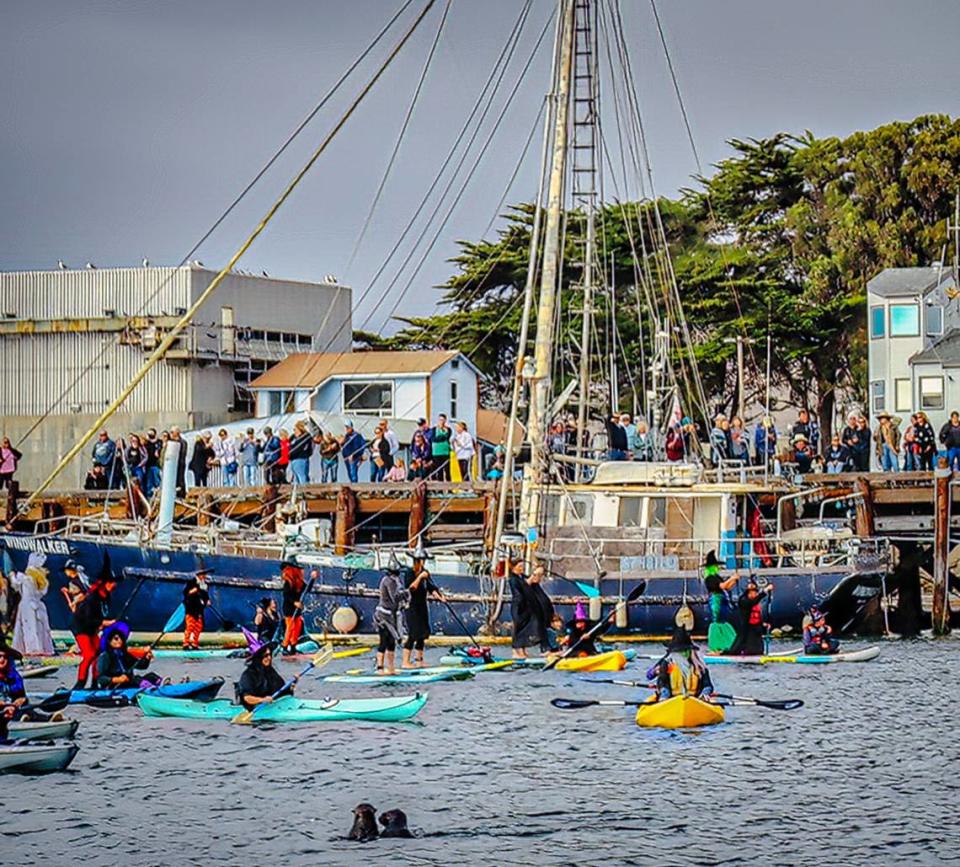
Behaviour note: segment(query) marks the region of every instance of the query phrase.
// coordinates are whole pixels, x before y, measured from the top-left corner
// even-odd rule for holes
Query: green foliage
[[[793,403],[813,407],[827,424],[839,394],[862,399],[865,392],[865,294],[867,281],[885,267],[920,265],[938,259],[946,239],[944,224],[960,182],[960,122],[939,114],[889,124],[842,139],[780,133],[767,139],[730,142],[734,154],[717,165],[713,174],[676,199],[657,202],[692,341],[688,350],[676,344],[674,362],[682,364],[688,351],[696,357],[709,401],[728,407],[735,397],[734,345],[723,340],[742,334],[757,340],[749,386],[755,395],[762,387],[764,344],[769,327],[774,348],[772,375],[779,387],[788,389]],[[441,347],[462,349],[490,377],[486,397],[503,406],[514,365],[531,224],[531,206],[512,208],[495,241],[461,242],[454,275],[441,287],[445,313],[402,321],[405,327],[389,339],[357,334],[359,342],[389,348]],[[653,310],[678,312],[669,300],[668,266],[655,239],[660,235],[653,206],[648,202],[607,205],[598,220],[598,241],[608,285],[611,267],[615,276],[621,398],[626,406],[631,389],[642,391],[641,357],[650,362]],[[575,348],[560,353],[559,381],[574,375],[579,331],[583,214],[568,212],[557,346]],[[611,346],[597,339],[592,369],[604,371]],[[609,319],[610,295],[598,301],[598,325]]]

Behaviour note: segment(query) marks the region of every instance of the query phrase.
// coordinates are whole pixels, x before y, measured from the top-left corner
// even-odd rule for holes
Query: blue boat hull
[[[124,618],[137,631],[160,631],[169,615],[181,601],[184,580],[201,566],[215,571],[210,580],[211,600],[221,616],[241,624],[252,625],[256,603],[265,596],[279,597],[279,563],[270,559],[161,549],[12,533],[0,534],[0,544],[16,569],[24,569],[30,551],[40,550],[46,553],[51,587],[44,600],[54,629],[70,629],[70,614],[60,591],[67,581],[62,568],[68,557],[79,561],[92,579],[99,575],[108,554],[112,573],[126,576],[115,592],[110,611],[115,617],[128,605]],[[774,625],[799,624],[804,612],[812,605],[826,603],[840,625],[870,596],[880,592],[879,574],[853,577],[844,572],[784,571],[769,569],[758,573],[776,585],[768,617]],[[331,617],[340,606],[350,606],[358,616],[357,632],[374,632],[373,617],[381,574],[378,570],[323,566],[313,591],[305,601],[305,623],[308,633],[334,632]],[[697,630],[705,629],[707,621],[705,590],[699,580],[674,575],[644,576],[648,583],[647,591],[629,610],[627,633],[662,634],[672,631],[677,608],[686,600],[695,613]],[[434,573],[433,580],[451,597],[454,610],[473,633],[485,624],[494,600],[481,596],[477,577]],[[575,602],[582,598],[570,582],[552,578],[543,584],[564,621],[572,618]],[[463,631],[444,604],[431,605],[432,631],[438,635],[463,635]],[[635,581],[605,578],[600,584],[600,592],[610,604],[630,591]],[[498,632],[509,631],[510,598],[507,590],[500,610]],[[217,630],[221,624],[213,611],[206,616],[206,629]]]

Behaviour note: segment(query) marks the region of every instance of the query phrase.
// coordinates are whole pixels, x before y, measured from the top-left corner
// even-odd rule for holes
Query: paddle
[[[584,642],[590,639],[600,631],[607,621],[613,620],[620,609],[627,606],[638,598],[646,591],[646,580],[641,580],[633,589],[626,598],[618,603],[606,618],[602,619],[576,642],[558,656],[554,658],[544,666],[544,671],[554,668],[559,662],[568,657]]]
[[[717,693],[713,693],[710,697],[711,703],[722,704],[726,706],[756,706],[779,710],[793,710],[803,706],[804,702],[798,699],[784,700],[763,700],[750,697],[743,697]],[[619,706],[636,706],[647,702],[622,702],[618,700],[606,700],[602,701],[555,699],[551,704],[564,709],[577,709],[597,704]],[[597,680],[593,682],[605,682],[639,688],[656,689],[656,685],[640,681],[621,681],[612,679],[608,681]],[[723,699],[723,702],[713,702],[712,699]]]
[[[280,689],[270,696],[271,702],[277,699],[313,668],[323,666],[333,658],[333,645],[327,645],[311,659],[310,663],[306,666],[295,676],[286,682]],[[258,709],[267,703],[262,703],[255,706],[253,710],[244,710],[233,717],[230,722],[237,725],[250,724],[253,720]]]
[[[589,598],[596,598],[601,596],[600,590],[593,586],[577,580],[571,579],[561,573],[547,569],[547,573],[552,576],[568,582],[574,584],[583,594]],[[604,571],[598,574],[600,578],[605,577],[607,573]]]
[[[209,602],[207,607],[220,619],[223,629],[228,631],[232,631],[236,629],[238,625],[235,621],[230,620],[224,617],[218,609],[214,606],[212,602]]]
[[[457,614],[450,603],[445,597],[441,597],[441,601],[445,604],[450,613],[473,645],[477,647],[484,659],[490,659],[491,655],[488,648],[484,648],[480,645],[475,637],[471,633],[462,620]]]
[[[25,712],[36,710],[46,713],[54,713],[63,710],[69,703],[72,690],[64,689],[56,691],[52,694],[36,704],[24,704],[20,709]]]

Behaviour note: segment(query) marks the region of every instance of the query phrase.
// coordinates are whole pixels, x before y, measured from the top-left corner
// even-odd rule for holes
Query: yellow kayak
[[[615,650],[591,656],[573,657],[562,660],[554,667],[558,670],[573,671],[622,671],[627,665],[627,656],[619,650]]]
[[[718,724],[725,721],[725,712],[723,707],[691,696],[676,696],[657,703],[653,697],[637,709],[636,721],[639,726],[671,729],[690,728]]]

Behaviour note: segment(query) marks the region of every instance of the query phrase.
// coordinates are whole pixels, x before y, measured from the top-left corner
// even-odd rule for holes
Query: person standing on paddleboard
[[[257,639],[260,644],[272,643],[278,640],[278,634],[280,622],[280,617],[276,600],[270,597],[263,597],[257,605],[254,621],[257,631]]]
[[[510,580],[511,598],[511,612],[513,627],[512,645],[514,658],[527,658],[527,647],[539,645],[541,652],[547,652],[553,649],[549,637],[548,630],[554,619],[554,612],[552,603],[540,584],[546,572],[542,566],[536,566],[530,576],[524,575],[522,562],[518,562],[513,568]]]
[[[81,660],[75,689],[85,689],[99,652],[98,637],[100,630],[110,626],[115,622],[108,619],[111,595],[121,579],[108,572],[90,586],[89,590],[76,605],[74,612],[74,624],[76,641],[81,654]]]
[[[708,646],[711,651],[724,653],[736,642],[737,632],[732,623],[732,607],[728,592],[737,585],[740,577],[736,571],[726,579],[721,578],[720,565],[715,551],[711,550],[707,555],[703,564],[703,580],[708,593],[708,607],[711,623],[708,629]]]
[[[376,658],[376,669],[378,674],[395,674],[395,653],[397,645],[402,639],[401,633],[400,610],[409,603],[410,593],[402,584],[399,573],[399,564],[395,557],[391,556],[388,566],[381,580],[379,587],[380,598],[374,613],[374,625],[378,628],[379,642]]]
[[[293,560],[287,560],[282,563],[281,570],[281,579],[283,583],[282,596],[282,612],[285,624],[285,633],[283,639],[283,654],[288,655],[296,654],[296,648],[301,634],[303,621],[302,616],[305,585],[303,571]]]
[[[430,637],[431,631],[428,603],[428,597],[443,602],[444,596],[432,581],[430,573],[422,566],[415,577],[412,570],[408,570],[404,582],[410,595],[410,601],[405,613],[407,635],[403,648],[401,668],[423,667],[425,641]]]
[[[60,590],[71,613],[71,631],[74,635],[76,640],[78,632],[76,617],[76,613],[79,603],[91,588],[91,581],[77,561],[70,559],[64,564],[64,573],[67,579],[67,584]]]
[[[764,654],[764,642],[767,625],[764,621],[762,607],[762,601],[773,592],[773,587],[770,583],[762,592],[754,578],[750,578],[747,585],[746,592],[738,599],[741,621],[737,641],[730,651],[731,654],[751,656],[760,656]]]
[[[199,650],[200,639],[204,626],[204,612],[210,601],[206,578],[213,571],[208,569],[200,569],[186,582],[183,592],[183,600],[185,616],[183,639],[183,650]]]

